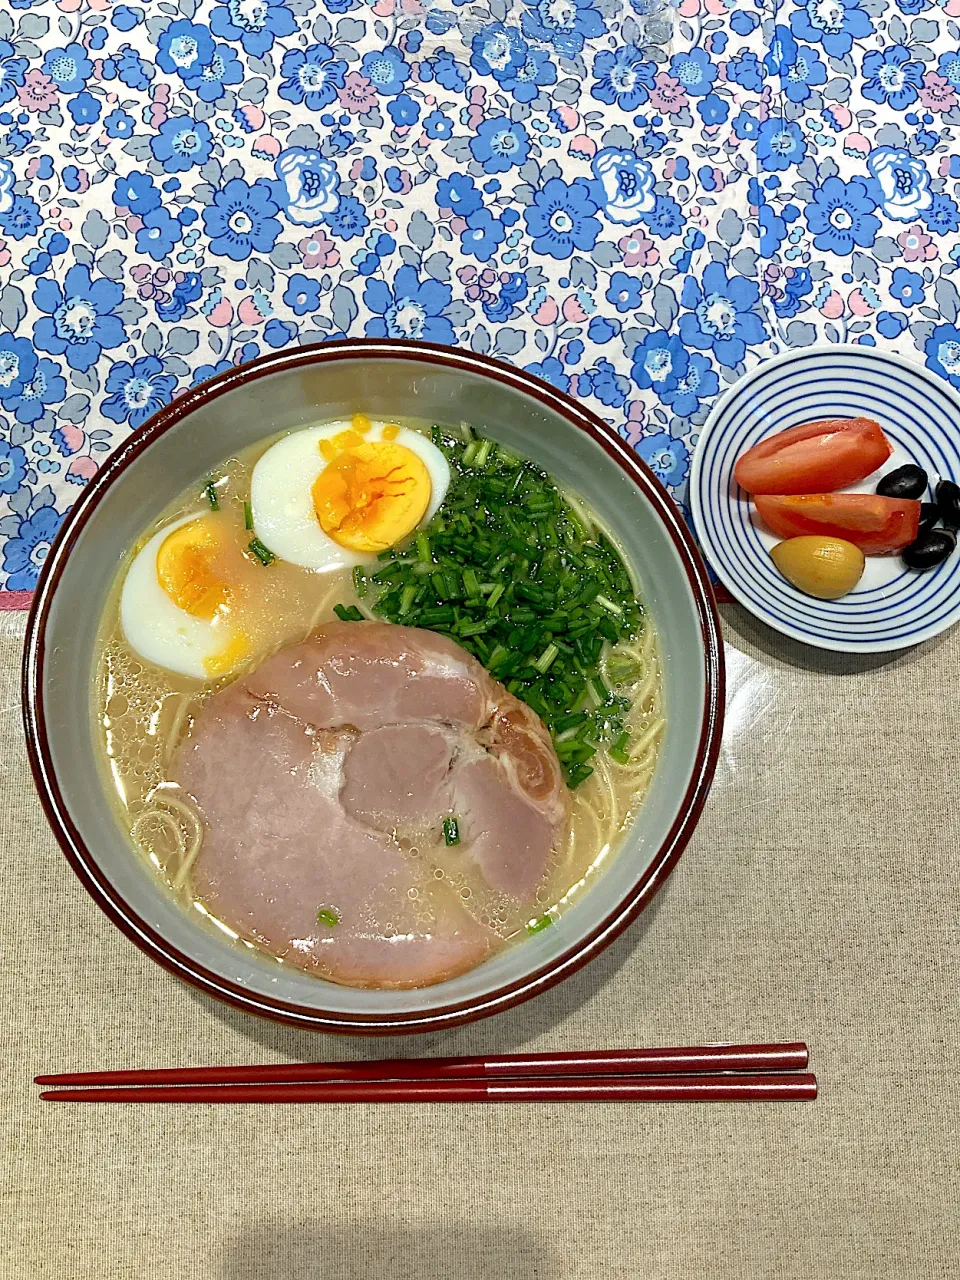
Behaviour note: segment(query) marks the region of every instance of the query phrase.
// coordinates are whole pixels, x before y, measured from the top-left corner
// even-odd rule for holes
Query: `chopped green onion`
[[[342,621],[349,622],[361,621],[364,620],[364,616],[360,610],[355,606],[346,606],[339,602],[334,608],[334,612]]]
[[[629,762],[629,755],[627,750],[630,740],[630,732],[624,731],[617,739],[615,743],[610,747],[609,752],[610,757],[622,765],[627,765]]]
[[[444,840],[446,846],[454,846],[460,843],[459,823],[456,817],[449,817],[444,819],[442,824]]]
[[[587,779],[593,773],[593,769],[585,764],[581,763],[569,771],[566,776],[567,785],[571,790],[574,789]]]
[[[467,467],[471,466],[480,446],[478,441],[472,439],[464,449],[462,455],[462,464]]]
[[[488,609],[493,609],[501,598],[504,592],[504,587],[502,583],[497,583],[490,593],[487,600],[487,605]]]
[[[248,545],[249,551],[259,560],[262,565],[266,566],[272,563],[276,557],[265,545],[259,538],[255,536]]]
[[[220,506],[214,482],[211,478],[204,487],[204,493],[212,510],[218,511]]]
[[[250,501],[243,501],[244,519],[244,526],[247,531],[252,531],[254,527],[252,508]]]
[[[403,590],[400,603],[399,612],[401,616],[406,615],[412,607],[419,588],[415,585],[408,585]]]
[[[546,913],[535,919],[529,920],[525,926],[525,930],[528,935],[534,935],[542,931],[554,923],[550,915]]]
[[[423,563],[431,563],[432,559],[430,540],[426,533],[421,530],[416,535],[416,545],[419,558]]]
[[[354,588],[358,597],[362,598],[366,595],[367,589],[367,585],[363,567],[360,565],[355,565],[352,575]]]
[[[339,913],[335,908],[325,907],[320,907],[317,912],[316,918],[318,923],[323,924],[331,928],[336,927],[340,922],[341,917]]]
[[[464,587],[468,599],[476,599],[480,597],[481,593],[480,583],[475,570],[471,566],[463,570],[463,579]]]
[[[495,447],[494,442],[489,439],[484,439],[480,443],[473,460],[473,465],[479,469],[483,469],[486,465],[492,449]]]
[[[557,657],[559,653],[557,646],[551,642],[546,648],[534,664],[533,664],[541,674],[545,674]]]

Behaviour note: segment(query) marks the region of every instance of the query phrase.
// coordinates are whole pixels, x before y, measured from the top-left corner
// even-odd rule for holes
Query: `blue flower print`
[[[655,176],[649,162],[640,158],[633,152],[607,146],[598,152],[592,161],[592,170],[602,193],[599,197],[605,215],[610,221],[624,225],[634,225],[655,208],[656,198],[654,194]]]
[[[335,211],[338,204],[337,190],[339,181],[336,166],[317,151],[300,147],[290,147],[281,152],[275,163],[279,201],[287,219],[298,226],[310,227],[319,225],[327,215]]]
[[[551,60],[548,51],[530,46],[524,42],[525,55],[522,64],[514,71],[511,65],[507,73],[500,78],[501,86],[505,92],[509,92],[518,103],[528,103],[534,100],[542,88],[554,85],[557,81],[557,69]]]
[[[66,379],[62,376],[60,366],[51,360],[40,358],[29,380],[23,383],[19,393],[4,398],[3,405],[7,412],[14,413],[18,421],[27,424],[33,424],[41,418],[49,406],[62,402],[66,395]]]
[[[77,43],[72,43],[68,46],[47,50],[42,67],[43,73],[49,77],[60,91],[66,93],[78,93],[84,88],[94,69],[91,61],[87,58],[83,46]]]
[[[631,383],[627,377],[617,373],[613,364],[607,358],[601,358],[596,365],[578,375],[578,396],[593,394],[605,407],[622,408],[631,392]]]
[[[123,322],[114,312],[123,299],[123,290],[119,284],[104,278],[92,280],[89,268],[78,263],[68,270],[63,287],[50,277],[39,279],[33,295],[34,306],[44,314],[34,323],[33,334],[34,344],[38,349],[54,355],[65,355],[70,368],[85,372],[100,358],[103,349],[111,349],[121,344],[126,337]]]
[[[240,43],[247,54],[260,57],[271,50],[276,39],[292,35],[296,30],[296,21],[285,0],[218,0],[218,6],[213,11],[210,26],[214,35],[225,40]]]
[[[960,50],[955,50],[941,54],[939,59],[937,69],[939,75],[943,77],[956,88],[960,88]]]
[[[363,234],[369,224],[369,220],[362,204],[357,197],[340,197],[335,209],[326,215],[324,220],[334,234],[343,240],[349,240]]]
[[[686,220],[680,205],[671,195],[656,196],[653,209],[643,214],[641,219],[648,227],[653,235],[665,239],[675,235],[684,225]]]
[[[901,267],[894,269],[890,290],[891,295],[907,308],[923,303],[925,299],[922,275]]]
[[[711,94],[699,99],[696,104],[696,110],[707,127],[722,124],[727,120],[730,108],[728,101],[716,94]],[[653,135],[647,134],[646,139],[652,136],[663,137],[663,135]]]
[[[897,221],[912,222],[931,206],[933,197],[930,188],[930,175],[922,159],[913,156],[906,150],[884,146],[872,149],[867,159],[867,168],[880,189],[880,207],[887,217]]]
[[[182,234],[180,222],[162,207],[150,211],[143,216],[143,226],[136,232],[136,243],[137,251],[147,255],[157,262],[163,261],[171,252],[180,239]]]
[[[38,359],[28,338],[19,338],[10,332],[0,334],[0,401],[6,408],[6,402],[20,396],[25,385],[29,383],[35,372]]]
[[[675,54],[670,62],[670,75],[678,81],[690,96],[700,96],[708,94],[711,90],[717,75],[717,68],[703,49],[695,48],[688,52]]]
[[[71,116],[76,124],[80,126],[96,123],[100,118],[102,107],[100,100],[92,94],[85,90],[68,101],[67,106]]]
[[[648,100],[650,90],[654,88],[655,64],[645,60],[640,49],[631,43],[613,51],[601,51],[596,55],[593,65],[594,84],[591,88],[591,97],[610,105],[615,104],[625,111],[632,111]]]
[[[18,490],[24,481],[26,473],[26,455],[23,449],[17,446],[11,446],[7,441],[0,439],[0,494],[10,495]]]
[[[793,55],[789,63],[783,64],[782,83],[785,94],[789,101],[798,103],[808,100],[812,90],[826,84],[827,71],[815,49],[799,45],[791,40]]]
[[[202,279],[198,272],[187,272],[174,286],[170,299],[166,301],[155,300],[155,307],[158,317],[165,322],[176,322],[183,318],[187,311],[190,303],[199,300],[203,291]]]
[[[860,0],[793,0],[799,8],[790,15],[790,26],[794,36],[799,39],[821,44],[827,54],[832,57],[843,57],[849,52],[854,42],[860,40],[873,33],[874,28],[869,16],[860,6]]]
[[[295,315],[300,316],[318,310],[321,292],[319,282],[301,273],[295,273],[289,277],[287,288],[283,296],[283,302],[292,309]]]
[[[813,292],[814,282],[809,268],[788,268],[784,289],[784,296],[774,300],[774,307],[776,315],[781,318],[789,318],[797,315],[803,305],[802,300]]]
[[[0,40],[0,106],[8,103],[15,97],[17,88],[23,84],[28,63],[26,59],[14,56],[15,52],[14,46],[6,40]]]
[[[675,439],[664,432],[645,437],[637,446],[636,451],[663,484],[671,486],[678,486],[686,479],[689,469],[689,450],[682,440]]]
[[[159,134],[153,137],[150,144],[154,157],[162,163],[165,171],[171,173],[184,172],[194,167],[201,166],[210,158],[212,143],[210,128],[205,122],[195,120],[188,116],[172,116],[161,125]]]
[[[453,172],[449,178],[441,179],[437,187],[437,203],[440,208],[449,208],[458,216],[467,217],[482,206],[482,199],[471,176],[465,173]]]
[[[424,130],[428,138],[435,139],[447,140],[453,135],[453,124],[449,117],[438,110],[434,110],[424,119]]]
[[[519,122],[512,122],[507,116],[498,116],[482,121],[476,137],[470,140],[470,152],[487,173],[503,173],[524,163],[529,153],[530,143],[526,128]]]
[[[634,310],[640,306],[642,295],[642,286],[640,280],[635,276],[631,276],[622,271],[617,271],[612,274],[605,296],[606,300],[614,304],[618,312],[622,313]]]
[[[191,387],[198,386],[217,375],[233,368],[232,362],[228,360],[221,360],[214,364],[204,364],[197,367],[194,371]]]
[[[787,229],[785,220],[777,214],[771,205],[765,203],[760,206],[758,216],[758,223],[760,231],[760,251],[763,256],[772,258],[778,251],[787,234]]]
[[[678,334],[670,335],[661,329],[648,332],[643,342],[635,349],[632,376],[635,383],[642,390],[654,390],[663,403],[670,404],[676,394],[679,380],[687,373],[689,357]]]
[[[101,403],[101,412],[113,422],[126,423],[135,430],[170,400],[176,383],[175,377],[164,373],[161,361],[153,356],[146,356],[131,363],[121,361],[113,364],[106,378],[105,389],[109,394]]]
[[[469,215],[466,228],[461,234],[461,248],[465,254],[476,257],[480,261],[487,262],[492,258],[506,237],[506,230],[502,222],[498,219],[487,208],[480,208]]]
[[[938,194],[933,197],[929,206],[922,215],[923,220],[928,229],[938,235],[948,235],[956,233],[960,226],[960,209],[955,201],[950,197],[944,194]]]
[[[474,35],[471,42],[471,66],[482,75],[490,75],[501,85],[521,68],[526,57],[528,46],[519,29],[496,22],[486,26]]]
[[[805,214],[809,230],[814,234],[813,245],[819,250],[844,255],[852,253],[855,247],[866,248],[873,245],[880,227],[880,220],[872,214],[876,206],[864,179],[855,178],[846,183],[834,175],[814,191],[813,199],[806,207]]]
[[[367,336],[400,338],[450,344],[455,344],[456,338],[452,325],[443,313],[450,303],[452,294],[450,286],[430,279],[421,282],[414,267],[405,265],[397,272],[392,290],[382,279],[369,279],[364,290],[364,303],[377,317],[366,322],[365,331]]]
[[[0,157],[0,210],[10,209],[14,198],[13,189],[16,181],[16,177],[12,165],[8,159]]]
[[[718,394],[719,386],[719,378],[708,357],[691,351],[688,355],[688,366],[685,374],[678,379],[677,388],[672,397],[671,409],[678,417],[688,417],[699,411],[702,398],[710,399]]]
[[[111,138],[121,138],[125,139],[133,136],[135,125],[134,118],[125,111],[116,107],[104,120],[104,126],[107,136]]]
[[[727,66],[727,79],[741,86],[749,91],[758,93],[762,91],[764,82],[761,64],[756,54],[751,51],[745,51],[739,56],[730,60]]]
[[[722,264],[714,261],[705,268],[700,285],[693,276],[686,277],[681,296],[682,305],[690,311],[681,316],[679,324],[681,337],[686,346],[704,351],[712,349],[719,363],[725,367],[734,368],[743,361],[747,346],[763,342],[768,335],[755,308],[759,298],[759,287],[755,280],[736,275],[728,276]]]
[[[419,119],[421,111],[420,104],[407,93],[402,93],[387,104],[387,110],[393,123],[398,127],[409,127],[415,124]]]
[[[244,66],[237,54],[229,45],[221,43],[216,45],[209,61],[204,65],[182,73],[186,88],[195,93],[204,102],[215,102],[222,96],[226,87],[240,84],[244,77]]]
[[[523,302],[528,297],[529,289],[525,276],[521,272],[502,273],[499,295],[495,301],[482,303],[484,313],[489,321],[500,322],[514,318],[519,312],[518,304]]]
[[[597,206],[591,196],[589,184],[581,178],[569,184],[558,178],[551,178],[535,195],[533,204],[525,209],[524,218],[528,231],[533,238],[534,251],[560,260],[569,258],[575,250],[587,252],[593,249],[601,230],[601,223],[593,216],[597,211]]]
[[[334,58],[333,51],[329,45],[321,43],[299,50],[291,50],[284,55],[280,74],[284,79],[278,91],[280,97],[290,102],[304,105],[310,110],[318,110],[334,101],[338,89],[343,88],[346,69],[346,63]]]
[[[452,92],[461,93],[468,81],[468,74],[463,67],[451,53],[444,49],[440,49],[434,58],[428,60],[421,65],[420,80],[434,79],[438,84]]]
[[[903,110],[917,99],[923,83],[924,65],[918,61],[911,61],[910,51],[902,45],[888,46],[882,53],[874,50],[864,54],[862,69],[864,81],[861,90],[863,96],[877,103],[887,103],[896,110]]]
[[[160,36],[158,42],[157,65],[168,74],[179,74],[185,81],[187,76],[195,74],[211,61],[214,50],[214,43],[208,27],[200,25],[195,25],[187,19],[173,21]]]
[[[51,506],[43,506],[28,518],[21,520],[17,534],[6,541],[3,551],[3,568],[9,575],[5,584],[7,591],[32,591],[36,585],[39,574],[64,515]]]
[[[155,69],[151,64],[144,62],[134,49],[129,46],[124,46],[115,58],[116,73],[121,82],[130,88],[137,90],[143,90],[148,87],[155,74]]]
[[[10,208],[0,215],[0,229],[5,234],[17,240],[21,240],[36,233],[43,220],[39,206],[32,196],[15,196]]]
[[[410,67],[396,48],[389,47],[379,51],[371,51],[364,55],[361,65],[362,75],[366,77],[377,92],[385,96],[391,96],[400,93],[410,76]]]
[[[799,123],[773,118],[760,123],[756,153],[761,168],[768,171],[784,171],[791,165],[800,163],[806,155],[806,145]]]
[[[260,179],[251,185],[239,178],[233,178],[216,194],[213,203],[205,208],[202,215],[204,228],[210,239],[210,252],[240,262],[255,252],[267,255],[273,248],[281,232],[281,222],[274,216],[280,211],[271,194],[271,187]]]
[[[593,5],[593,0],[524,0],[526,7],[522,17],[522,31],[528,38],[546,44],[552,44],[558,53],[572,59],[583,50],[585,40],[603,35],[607,29],[601,14]]]
[[[542,361],[530,363],[524,366],[524,371],[532,374],[561,391],[565,392],[569,389],[570,379],[561,361],[552,355]]]
[[[926,357],[926,365],[948,381],[960,391],[960,330],[953,324],[946,323],[936,326],[924,346]]]
[[[161,202],[161,197],[155,186],[151,175],[134,169],[124,177],[119,178],[115,181],[113,196],[114,204],[141,216],[153,209],[158,208]]]

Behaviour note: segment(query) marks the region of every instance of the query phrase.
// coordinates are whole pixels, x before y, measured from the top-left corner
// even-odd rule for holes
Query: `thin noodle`
[[[649,726],[641,737],[636,745],[636,752],[635,759],[643,756],[647,748],[653,745],[665,726],[665,721],[661,716]]]
[[[187,718],[191,700],[190,696],[184,695],[178,704],[173,723],[165,739],[163,754],[165,760],[169,761],[175,749],[179,742],[184,723]]]

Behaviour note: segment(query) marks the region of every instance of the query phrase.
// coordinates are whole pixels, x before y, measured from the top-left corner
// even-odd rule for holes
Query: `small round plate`
[[[844,652],[881,652],[907,647],[928,639],[960,620],[960,552],[935,569],[921,574],[906,568],[899,556],[867,557],[864,574],[855,590],[837,601],[821,601],[798,591],[776,569],[768,551],[779,540],[767,531],[733,476],[734,462],[759,440],[797,424],[821,418],[864,416],[877,420],[895,449],[885,466],[849,491],[873,493],[882,474],[911,461],[926,469],[932,489],[943,477],[960,481],[960,399],[947,383],[907,360],[866,347],[850,345],[817,345],[772,358],[738,381],[717,403],[702,429],[691,467],[689,502],[699,543],[716,574],[735,598],[761,620],[782,633],[819,648]]]

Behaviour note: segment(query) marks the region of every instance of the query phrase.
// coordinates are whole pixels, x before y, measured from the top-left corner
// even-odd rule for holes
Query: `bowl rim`
[[[30,766],[46,819],[75,874],[110,920],[138,947],[167,970],[197,988],[239,1010],[305,1029],[363,1035],[415,1033],[444,1029],[507,1010],[560,982],[598,955],[645,909],[674,868],[698,821],[710,787],[719,754],[724,714],[724,660],[718,611],[705,564],[678,507],[648,466],[594,413],[540,379],[491,358],[443,346],[406,340],[355,338],[272,353],[222,373],[178,397],[120,445],[85,489],[66,517],[41,570],[27,622],[22,673],[22,711]],[[142,919],[109,881],[73,823],[54,768],[47,730],[42,681],[47,626],[58,584],[75,541],[107,491],[153,442],[199,407],[262,376],[311,365],[361,358],[400,359],[485,376],[531,397],[592,438],[616,462],[654,508],[678,552],[697,611],[703,648],[705,693],[694,769],[675,819],[640,881],[583,939],[543,965],[488,992],[425,1011],[361,1014],[319,1010],[274,997],[256,995],[189,958]]]

